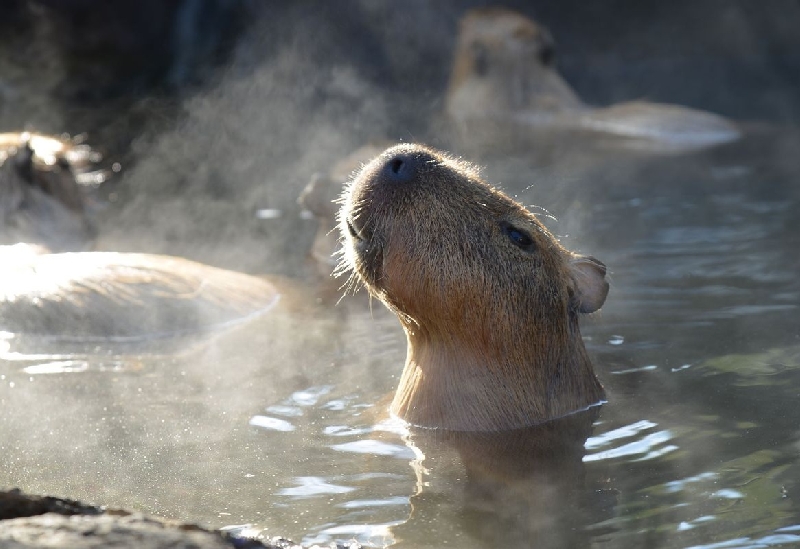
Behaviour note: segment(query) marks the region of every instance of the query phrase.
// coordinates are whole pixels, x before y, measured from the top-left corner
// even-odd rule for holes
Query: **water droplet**
[[[256,219],[267,220],[280,218],[282,214],[281,210],[272,208],[264,208],[256,211]]]

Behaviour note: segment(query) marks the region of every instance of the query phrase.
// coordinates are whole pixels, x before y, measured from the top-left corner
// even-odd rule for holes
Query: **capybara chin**
[[[596,377],[579,332],[578,315],[600,309],[608,292],[605,266],[594,258],[577,255],[565,249],[530,211],[483,181],[472,166],[420,145],[407,144],[391,147],[367,165],[344,191],[339,224],[345,241],[343,267],[351,269],[372,293],[396,313],[405,330],[408,343],[406,364],[390,410],[399,417],[418,426],[456,430],[487,431],[521,428],[556,418],[602,402],[605,392]]]

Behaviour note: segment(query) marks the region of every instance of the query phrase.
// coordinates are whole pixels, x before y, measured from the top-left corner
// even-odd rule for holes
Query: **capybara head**
[[[477,117],[501,117],[521,110],[551,112],[566,108],[582,107],[581,101],[555,69],[555,46],[550,33],[535,22],[516,12],[501,8],[480,8],[469,11],[461,20],[452,72],[446,102],[446,110],[449,118],[462,122]]]
[[[409,144],[392,147],[368,164],[344,191],[339,225],[345,241],[343,267],[350,268],[372,293],[397,314],[408,336],[407,362],[391,411],[412,424],[458,430],[504,430],[537,424],[598,403],[605,397],[585,350],[578,327],[578,313],[591,313],[602,306],[608,290],[605,265],[593,258],[577,255],[565,249],[532,213],[506,195],[485,183],[473,166],[423,146]]]
[[[84,193],[80,186],[70,159],[73,155],[71,149],[58,149],[46,146],[61,141],[24,133],[20,134],[0,134],[0,228],[3,232],[1,242],[12,244],[22,242],[42,244],[54,251],[70,251],[84,249],[93,238],[95,233],[86,211]]]

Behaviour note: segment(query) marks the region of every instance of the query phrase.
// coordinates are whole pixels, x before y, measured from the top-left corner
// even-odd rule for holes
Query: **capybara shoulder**
[[[0,331],[31,336],[49,336],[74,341],[141,341],[214,331],[266,313],[278,302],[280,295],[275,286],[264,279],[202,264],[182,258],[149,254],[90,252],[50,254],[27,246],[0,246],[0,266],[3,283],[0,287]]]
[[[365,167],[344,192],[339,224],[345,241],[344,265],[377,297],[398,315],[408,338],[407,362],[392,405],[392,412],[413,424],[458,430],[504,430],[536,424],[597,404],[605,398],[579,334],[578,314],[593,312],[603,305],[608,289],[602,262],[567,251],[530,211],[483,181],[473,166],[423,146],[410,144],[391,147]]]

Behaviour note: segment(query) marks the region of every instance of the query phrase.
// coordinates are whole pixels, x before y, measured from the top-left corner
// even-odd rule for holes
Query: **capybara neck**
[[[550,334],[543,330],[535,336],[543,343],[502,347],[485,334],[470,334],[469,325],[453,326],[452,333],[424,334],[421,328],[403,323],[409,341],[407,360],[391,408],[391,412],[415,425],[457,430],[496,431],[533,425],[586,408],[603,400],[604,395],[582,343],[575,318],[562,332],[561,327]]]
[[[400,145],[389,149],[366,166],[345,191],[339,220],[345,243],[344,267],[350,268],[372,293],[396,313],[405,330],[408,342],[408,358],[390,411],[410,423],[426,427],[471,431],[493,431],[527,427],[600,403],[605,396],[583,345],[577,315],[599,309],[609,291],[602,262],[567,251],[527,209],[482,181],[473,167],[420,145]]]

